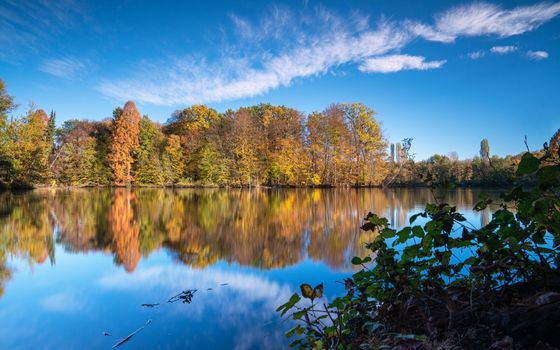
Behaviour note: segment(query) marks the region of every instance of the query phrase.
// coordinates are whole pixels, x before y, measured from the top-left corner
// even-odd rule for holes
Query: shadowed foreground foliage
[[[529,177],[537,184],[531,188],[515,187],[497,203],[483,196],[474,209],[478,211],[496,204],[492,220],[480,228],[472,226],[456,208],[444,203],[428,204],[425,211],[410,217],[410,225],[398,230],[391,228],[387,220],[370,212],[361,229],[379,234],[368,246],[372,253],[364,258],[355,257],[351,262],[364,268],[344,281],[347,293],[327,304],[322,301],[323,286],[312,287],[306,284],[301,285],[301,296],[295,293],[288,302],[277,309],[283,315],[290,311],[297,325],[286,335],[296,338],[291,345],[302,348],[329,349],[519,349],[531,348],[550,349],[560,348],[560,253],[560,156],[557,148],[549,149],[545,143],[545,152],[540,158],[525,152],[517,169],[519,180]],[[413,225],[421,219],[424,225]]]

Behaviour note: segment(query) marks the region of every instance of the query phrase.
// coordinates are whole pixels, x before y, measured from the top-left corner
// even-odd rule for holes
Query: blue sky
[[[522,152],[526,134],[530,148],[539,148],[560,126],[560,2],[511,1],[503,2],[381,1],[294,1],[284,2],[244,1],[142,1],[0,0],[0,75],[21,106],[14,114],[21,115],[31,100],[40,108],[57,111],[58,124],[72,118],[99,120],[110,116],[113,109],[129,99],[134,100],[142,112],[163,123],[174,110],[195,103],[205,103],[220,111],[265,102],[290,106],[307,113],[323,109],[333,102],[363,102],[376,110],[388,139],[394,142],[406,137],[414,137],[413,149],[419,159],[456,150],[462,159],[477,154],[481,137],[489,138],[492,153],[501,155]]]

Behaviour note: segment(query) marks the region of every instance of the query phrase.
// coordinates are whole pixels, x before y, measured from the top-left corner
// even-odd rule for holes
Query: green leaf
[[[533,173],[538,170],[540,162],[538,158],[535,157],[532,153],[528,152],[526,152],[522,157],[517,170],[517,174],[524,175]]]
[[[410,227],[406,227],[399,231],[398,234],[399,238],[394,242],[393,246],[399,243],[403,243],[407,241],[411,232],[412,229]]]
[[[353,259],[352,257],[351,263],[354,265],[361,265],[362,263],[362,259],[358,257],[354,257]]]
[[[426,217],[426,214],[424,213],[417,213],[419,214],[415,214],[410,217],[409,222],[411,225],[419,216]]]
[[[281,316],[282,316],[288,311],[296,304],[301,300],[301,297],[296,293],[294,293],[290,298],[288,302],[280,306],[276,309],[276,313],[277,312],[281,311]]]
[[[307,312],[307,309],[304,309],[293,313],[292,316],[292,317],[294,320],[298,320],[302,318]]]
[[[425,236],[424,237],[422,240],[422,246],[425,251],[429,251],[432,245],[432,242],[433,238],[431,234],[430,236],[429,234]]]
[[[415,237],[422,238],[424,235],[424,231],[421,226],[414,226],[412,229],[413,234]]]

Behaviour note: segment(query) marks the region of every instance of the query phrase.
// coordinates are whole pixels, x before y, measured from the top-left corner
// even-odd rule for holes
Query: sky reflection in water
[[[4,321],[0,331],[0,349],[47,349],[108,348],[152,319],[152,323],[119,348],[142,349],[208,348],[213,349],[272,349],[285,347],[287,342],[283,334],[290,326],[289,322],[281,322],[274,311],[277,306],[286,301],[302,282],[325,283],[326,296],[330,298],[343,291],[337,282],[352,272],[350,258],[367,254],[363,245],[374,237],[359,230],[361,219],[370,211],[386,216],[394,226],[402,226],[433,197],[429,190],[334,189],[246,190],[180,190],[146,189],[84,190],[43,190],[22,194],[0,194],[0,318]],[[491,218],[489,212],[475,213],[471,210],[480,191],[457,190],[445,193],[445,201],[454,204],[477,226]],[[197,289],[191,304],[165,302],[172,296],[185,289]],[[159,308],[141,307],[142,303],[161,303]]]

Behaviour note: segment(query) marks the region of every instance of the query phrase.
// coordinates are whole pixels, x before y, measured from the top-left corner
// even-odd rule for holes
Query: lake
[[[299,283],[324,284],[327,299],[343,293],[343,286],[338,282],[352,273],[351,257],[366,255],[365,243],[373,240],[372,233],[359,230],[363,217],[370,211],[387,217],[395,228],[408,224],[408,218],[434,199],[428,189],[147,189],[99,189],[39,190],[18,194],[0,193],[0,349],[107,349],[139,328],[149,323],[118,349],[276,349],[288,346],[283,333],[292,325],[280,319],[274,310],[300,288]],[[445,201],[457,206],[475,226],[490,220],[490,211],[475,214],[472,210],[480,190],[460,189],[441,194]],[[191,291],[192,300],[167,301],[183,291]]]

